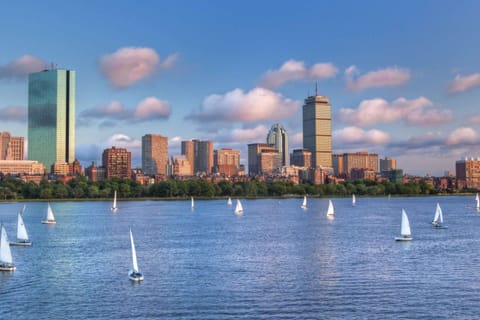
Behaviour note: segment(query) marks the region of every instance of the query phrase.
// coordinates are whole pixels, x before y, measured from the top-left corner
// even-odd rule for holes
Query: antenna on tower
[[[318,96],[318,79],[315,84],[315,96]]]

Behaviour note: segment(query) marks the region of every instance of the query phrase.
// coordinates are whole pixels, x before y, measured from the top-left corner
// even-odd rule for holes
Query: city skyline
[[[241,3],[163,2],[130,2],[74,3],[67,5],[53,0],[50,7],[30,1],[0,5],[0,17],[7,28],[0,28],[0,38],[4,43],[0,59],[0,131],[8,131],[14,136],[27,137],[27,74],[55,66],[76,71],[76,156],[84,165],[101,159],[102,150],[114,146],[132,151],[132,166],[139,167],[141,163],[141,137],[148,133],[167,135],[170,155],[180,155],[180,142],[195,139],[215,142],[214,149],[231,148],[241,150],[241,164],[247,164],[247,144],[264,142],[270,126],[280,122],[289,134],[289,153],[302,147],[302,105],[305,98],[313,94],[318,80],[318,94],[329,97],[332,108],[332,153],[365,151],[394,158],[405,173],[442,175],[445,170],[453,170],[457,159],[480,156],[480,115],[477,104],[480,100],[479,23],[476,17],[480,4],[476,2],[435,1],[407,2],[396,4],[348,1],[333,3],[325,1],[300,3],[280,1],[274,5],[246,1]],[[62,23],[55,17],[69,15],[69,24]]]

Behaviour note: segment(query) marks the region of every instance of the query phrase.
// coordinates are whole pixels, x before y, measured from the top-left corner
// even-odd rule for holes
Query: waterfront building
[[[480,158],[466,158],[461,160],[456,161],[456,177],[457,181],[458,189],[471,188],[480,189]]]
[[[332,167],[332,128],[331,105],[328,97],[319,96],[316,91],[315,96],[306,97],[303,109],[303,147],[311,151],[312,153],[312,167]]]
[[[168,160],[168,138],[164,136],[157,134],[147,134],[142,137],[142,169],[145,174],[150,175],[166,175],[166,168]]]
[[[290,160],[291,160],[291,165],[292,165],[300,167],[306,167],[310,168],[312,166],[311,162],[312,154],[308,149],[294,149],[292,152]]]
[[[35,73],[29,74],[28,89],[28,159],[41,162],[46,168],[50,169],[55,162],[73,162],[75,158],[75,71],[62,69],[51,69]]]
[[[200,173],[211,174],[213,167],[213,141],[202,141],[194,139],[190,141],[182,141],[181,146],[181,151],[183,156],[184,154],[192,167],[190,175]]]
[[[41,163],[37,161],[31,160],[0,160],[0,172],[4,175],[44,175],[46,172],[45,166]]]
[[[232,176],[237,175],[240,167],[240,150],[236,150],[228,148],[223,148],[218,150],[214,150],[214,171],[217,173],[228,176]]]
[[[88,178],[90,180],[93,182],[94,182],[105,179],[105,168],[103,167],[97,167],[95,161],[93,161],[91,165],[89,167],[85,168],[85,174]]]
[[[9,132],[5,131],[0,133],[0,160],[24,160],[24,137],[12,137]]]
[[[290,163],[289,159],[288,142],[288,135],[286,131],[283,126],[277,123],[272,126],[267,135],[266,143],[273,144],[282,157],[282,166],[288,166]]]
[[[393,158],[389,157],[385,157],[385,159],[380,159],[380,172],[391,170],[393,170],[397,168],[396,165],[396,160]]]
[[[175,177],[178,176],[191,176],[192,168],[191,170],[191,165],[189,161],[185,155],[181,155],[177,156],[172,156],[170,164],[171,168],[169,174],[170,175]]]
[[[402,183],[403,181],[403,170],[401,169],[390,169],[392,170],[387,170],[381,171],[381,175],[383,178],[387,178],[390,181],[394,183]]]
[[[131,153],[124,148],[117,148],[113,146],[112,148],[106,149],[103,151],[102,160],[103,167],[105,168],[105,175],[106,179],[119,178],[130,179],[131,175]]]
[[[257,154],[257,160],[259,171],[259,173],[272,174],[275,170],[280,169],[281,169],[282,165],[282,154],[275,150],[271,150],[273,151],[263,151]]]
[[[253,175],[261,173],[261,169],[259,161],[259,154],[263,152],[278,152],[276,148],[275,148],[273,144],[259,143],[254,143],[252,144],[248,144],[248,167],[249,175]]]
[[[378,154],[369,153],[364,151],[364,152],[337,154],[332,156],[334,164],[334,171],[335,175],[341,177],[345,177],[349,179],[353,179],[351,175],[352,169],[369,169],[376,173],[378,170]]]

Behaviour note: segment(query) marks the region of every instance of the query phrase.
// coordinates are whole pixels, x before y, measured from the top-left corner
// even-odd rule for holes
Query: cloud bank
[[[262,88],[255,88],[247,92],[237,88],[224,94],[213,94],[205,98],[200,106],[200,110],[192,112],[186,119],[202,122],[234,122],[239,121],[248,122],[252,122],[264,120],[276,120],[288,118],[300,107],[301,102],[285,98],[281,94]]]
[[[367,100],[363,100],[359,105],[357,109],[343,108],[337,112],[341,122],[352,125],[361,126],[367,126],[382,123],[389,123],[402,120],[409,125],[416,126],[424,126],[444,124],[450,122],[453,118],[451,111],[433,108],[433,103],[428,99],[424,97],[410,100],[403,98],[397,99],[390,103],[384,99],[378,98]]]
[[[152,48],[138,47],[124,47],[111,54],[107,54],[100,58],[99,65],[100,71],[109,81],[115,88],[125,88],[147,78],[151,77],[161,71],[172,68],[178,56],[177,54],[168,56],[164,61],[161,61],[157,53]]]
[[[339,145],[348,145],[363,146],[380,145],[384,145],[390,142],[391,138],[390,134],[376,129],[372,129],[367,131],[360,128],[352,126],[353,127],[347,127],[336,131],[332,133],[332,137],[334,144]]]
[[[457,75],[454,79],[450,84],[448,89],[449,93],[458,93],[466,91],[476,87],[480,87],[480,73],[476,73],[466,76]]]
[[[1,108],[0,111],[0,121],[7,122],[18,122],[23,123],[27,122],[27,108],[18,106],[6,106],[8,107]]]
[[[287,60],[278,70],[269,70],[263,75],[260,81],[260,86],[269,89],[274,89],[279,87],[288,81],[299,80],[311,80],[324,79],[333,77],[337,74],[338,70],[332,63],[319,63],[315,64],[309,68],[305,66],[304,62],[295,60]]]
[[[43,70],[47,68],[47,63],[43,60],[31,55],[24,55],[0,67],[0,79],[8,79],[13,80],[23,79],[27,77],[31,73],[38,72]]]
[[[361,91],[369,88],[378,87],[391,87],[403,85],[410,80],[411,76],[409,69],[403,69],[395,67],[389,67],[387,68],[369,72],[358,76],[359,72],[356,66],[350,66],[345,72],[347,89],[354,91]]]

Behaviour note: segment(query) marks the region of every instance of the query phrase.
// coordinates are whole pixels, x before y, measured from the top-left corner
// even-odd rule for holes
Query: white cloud
[[[278,70],[270,70],[265,73],[260,81],[260,86],[265,88],[274,89],[289,81],[296,80],[312,80],[329,78],[333,77],[337,74],[338,70],[332,63],[318,63],[309,68],[305,66],[304,62],[295,60],[287,60]]]
[[[453,117],[451,111],[433,108],[433,103],[428,99],[424,97],[410,100],[403,98],[397,99],[390,103],[384,99],[378,98],[367,100],[363,100],[359,105],[357,109],[344,108],[340,109],[338,113],[340,120],[344,123],[357,126],[367,126],[379,123],[388,123],[403,120],[410,125],[421,125],[425,126],[442,124],[450,122]]]
[[[462,127],[455,130],[447,137],[446,142],[445,140],[446,145],[474,144],[478,142],[478,134],[474,129],[467,127]]]
[[[198,112],[194,112],[185,118],[199,121],[216,122],[233,122],[237,121],[250,122],[265,120],[277,120],[287,118],[293,115],[300,106],[301,102],[285,98],[281,94],[262,88],[255,88],[248,92],[242,90],[237,88],[222,95],[217,94],[213,94],[205,98]]]
[[[466,91],[475,87],[480,87],[480,73],[477,73],[466,76],[456,75],[454,79],[449,86],[449,89],[448,89],[450,93],[458,93]]]
[[[345,70],[345,73],[347,81],[347,89],[355,91],[359,91],[374,87],[386,87],[399,86],[404,84],[411,79],[411,75],[409,69],[403,69],[395,67],[390,67],[366,73],[357,77],[354,76],[359,73],[356,66],[351,66]]]
[[[332,137],[336,145],[340,145],[345,144],[350,145],[354,144],[359,145],[382,145],[386,144],[391,140],[391,136],[387,133],[376,129],[372,129],[367,131],[357,127],[347,127],[333,132]]]
[[[162,63],[156,51],[150,48],[138,47],[125,47],[119,49],[113,53],[105,55],[99,60],[99,67],[101,71],[111,83],[114,86],[118,88],[125,88],[137,82],[150,77],[162,70],[172,68],[177,58],[176,54],[169,56]]]
[[[266,139],[267,134],[269,129],[265,126],[264,125],[260,125],[253,128],[249,128],[243,129],[237,128],[232,130],[231,135],[230,133],[231,142],[251,142],[260,141],[264,142]]]
[[[170,104],[155,97],[147,97],[138,104],[133,113],[133,117],[136,119],[150,119],[167,118],[170,116],[171,110]]]
[[[1,118],[0,116],[0,121],[7,122],[11,121],[14,122],[26,122],[27,120],[27,108],[18,106],[6,106],[8,107],[1,108],[0,110]]]
[[[24,55],[16,59],[3,66],[0,66],[0,79],[21,79],[27,77],[31,73],[38,72],[44,70],[47,66],[46,62],[38,58],[31,55]]]

